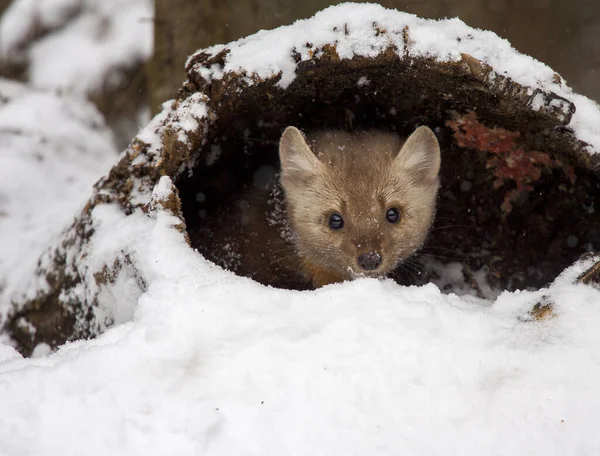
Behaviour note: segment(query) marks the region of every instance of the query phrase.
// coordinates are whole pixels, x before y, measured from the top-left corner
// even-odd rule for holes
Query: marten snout
[[[358,256],[358,264],[363,270],[370,271],[376,270],[382,263],[382,259],[381,255],[377,252],[370,252],[368,253],[363,253]]]

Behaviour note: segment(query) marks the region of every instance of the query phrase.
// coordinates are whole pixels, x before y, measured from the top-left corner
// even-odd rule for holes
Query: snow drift
[[[89,101],[80,98],[32,89],[24,85],[0,79],[0,142],[2,150],[0,157],[0,254],[0,321],[4,321],[10,309],[10,298],[14,292],[24,288],[34,272],[41,251],[54,243],[57,237],[86,201],[87,194],[95,181],[110,169],[116,153],[113,138],[101,115]]]
[[[37,89],[54,90],[73,95],[91,99],[104,116],[106,122],[113,131],[119,149],[126,147],[132,138],[149,119],[145,79],[143,66],[152,53],[153,31],[153,2],[149,0],[109,0],[100,2],[93,0],[13,0],[0,19],[0,70],[3,76],[22,81]]]
[[[570,283],[590,262],[568,271],[550,290],[504,294],[492,305],[441,293],[435,286],[402,288],[390,281],[364,280],[326,287],[311,293],[268,288],[215,267],[191,250],[173,226],[175,218],[163,214],[153,221],[132,215],[127,222],[131,231],[140,222],[142,254],[137,260],[154,280],[137,304],[132,322],[117,325],[95,340],[69,343],[52,355],[25,360],[7,346],[0,353],[0,451],[9,455],[163,455],[168,452],[183,455],[302,455],[320,453],[339,455],[392,455],[483,454],[488,455],[598,453],[600,442],[595,426],[600,418],[598,386],[600,363],[597,356],[600,294],[595,288]],[[527,311],[547,293],[555,304],[556,318],[532,323]]]
[[[118,87],[128,70],[146,61],[152,53],[151,1],[145,0],[114,0],[103,2],[84,0],[17,0],[12,2],[0,22],[0,61],[27,73],[27,79],[35,88],[56,89],[78,93],[92,94]]]

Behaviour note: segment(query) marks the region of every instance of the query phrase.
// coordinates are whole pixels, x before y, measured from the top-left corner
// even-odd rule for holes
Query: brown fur
[[[261,283],[281,288],[290,288],[305,289],[312,286],[311,282],[302,273],[300,261],[293,243],[289,241],[289,236],[282,236],[284,220],[276,224],[269,223],[268,219],[273,219],[273,210],[274,202],[284,207],[283,194],[274,199],[271,190],[250,184],[231,198],[229,207],[220,209],[215,218],[206,218],[201,225],[203,241],[197,248],[208,259],[243,276],[249,277]],[[276,188],[277,183],[275,179],[273,184]]]
[[[287,127],[280,141],[281,174],[280,181],[284,194],[274,198],[270,191],[279,189],[275,180],[271,187],[250,185],[234,198],[235,203],[216,218],[203,223],[206,241],[199,248],[206,257],[227,268],[265,284],[287,288],[317,287],[361,276],[379,276],[387,274],[423,244],[433,219],[437,189],[440,158],[437,140],[429,128],[421,127],[404,142],[396,134],[373,131],[350,133],[340,131],[318,132],[309,136],[308,142],[295,127]],[[378,251],[382,258],[382,264],[374,271],[363,271],[357,263],[358,254]],[[327,220],[333,211],[340,212],[346,225],[339,231],[331,231]],[[397,207],[401,213],[401,220],[396,225],[386,221],[385,214],[389,207]],[[268,223],[272,218],[287,220],[292,236],[282,236],[283,223]],[[274,205],[280,204],[285,213],[273,218]]]
[[[316,133],[306,140],[296,128],[288,127],[283,134],[280,144],[281,182],[286,198],[288,219],[292,229],[302,271],[315,287],[360,276],[381,276],[389,273],[402,261],[414,253],[424,242],[434,217],[440,161],[439,145],[432,131],[426,127],[418,128],[404,143],[396,134],[377,132],[365,132],[349,133],[338,131]],[[366,271],[359,266],[358,258],[361,253],[378,252],[383,261],[376,270]],[[344,228],[333,231],[328,224],[329,216],[334,212],[341,214],[344,220]],[[397,225],[386,221],[386,211],[392,207],[400,210],[401,218]]]

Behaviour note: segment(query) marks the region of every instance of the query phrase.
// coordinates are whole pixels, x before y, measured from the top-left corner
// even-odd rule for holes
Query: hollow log
[[[429,236],[435,248],[454,253],[440,262],[460,261],[465,281],[479,287],[473,275],[479,271],[498,289],[534,288],[544,286],[587,251],[600,247],[599,121],[600,108],[588,99],[571,92],[559,75],[544,65],[516,52],[507,42],[488,32],[474,30],[457,20],[429,21],[376,6],[348,4],[328,9],[307,20],[231,43],[198,51],[189,58],[186,67],[188,79],[175,99],[164,103],[162,111],[134,139],[107,176],[95,185],[88,203],[55,246],[41,256],[36,273],[27,291],[12,297],[14,311],[4,325],[20,351],[28,356],[39,342],[55,347],[71,340],[93,337],[112,325],[132,318],[137,298],[157,279],[147,263],[152,261],[152,248],[127,234],[136,230],[138,240],[162,217],[170,217],[173,232],[210,259],[210,238],[205,231],[253,178],[255,170],[266,165],[277,167],[277,139],[288,124],[304,129],[335,128],[385,128],[407,135],[418,125],[428,125],[435,131],[442,146],[441,188],[436,225]],[[271,284],[286,287],[287,278],[273,277]],[[591,278],[598,269],[598,263],[588,271]]]

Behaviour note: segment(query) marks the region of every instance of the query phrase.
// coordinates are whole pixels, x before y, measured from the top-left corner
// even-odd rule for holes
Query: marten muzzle
[[[363,253],[358,256],[358,264],[363,270],[368,271],[372,271],[377,269],[382,263],[382,259],[381,255],[377,252],[371,252],[367,253]]]

